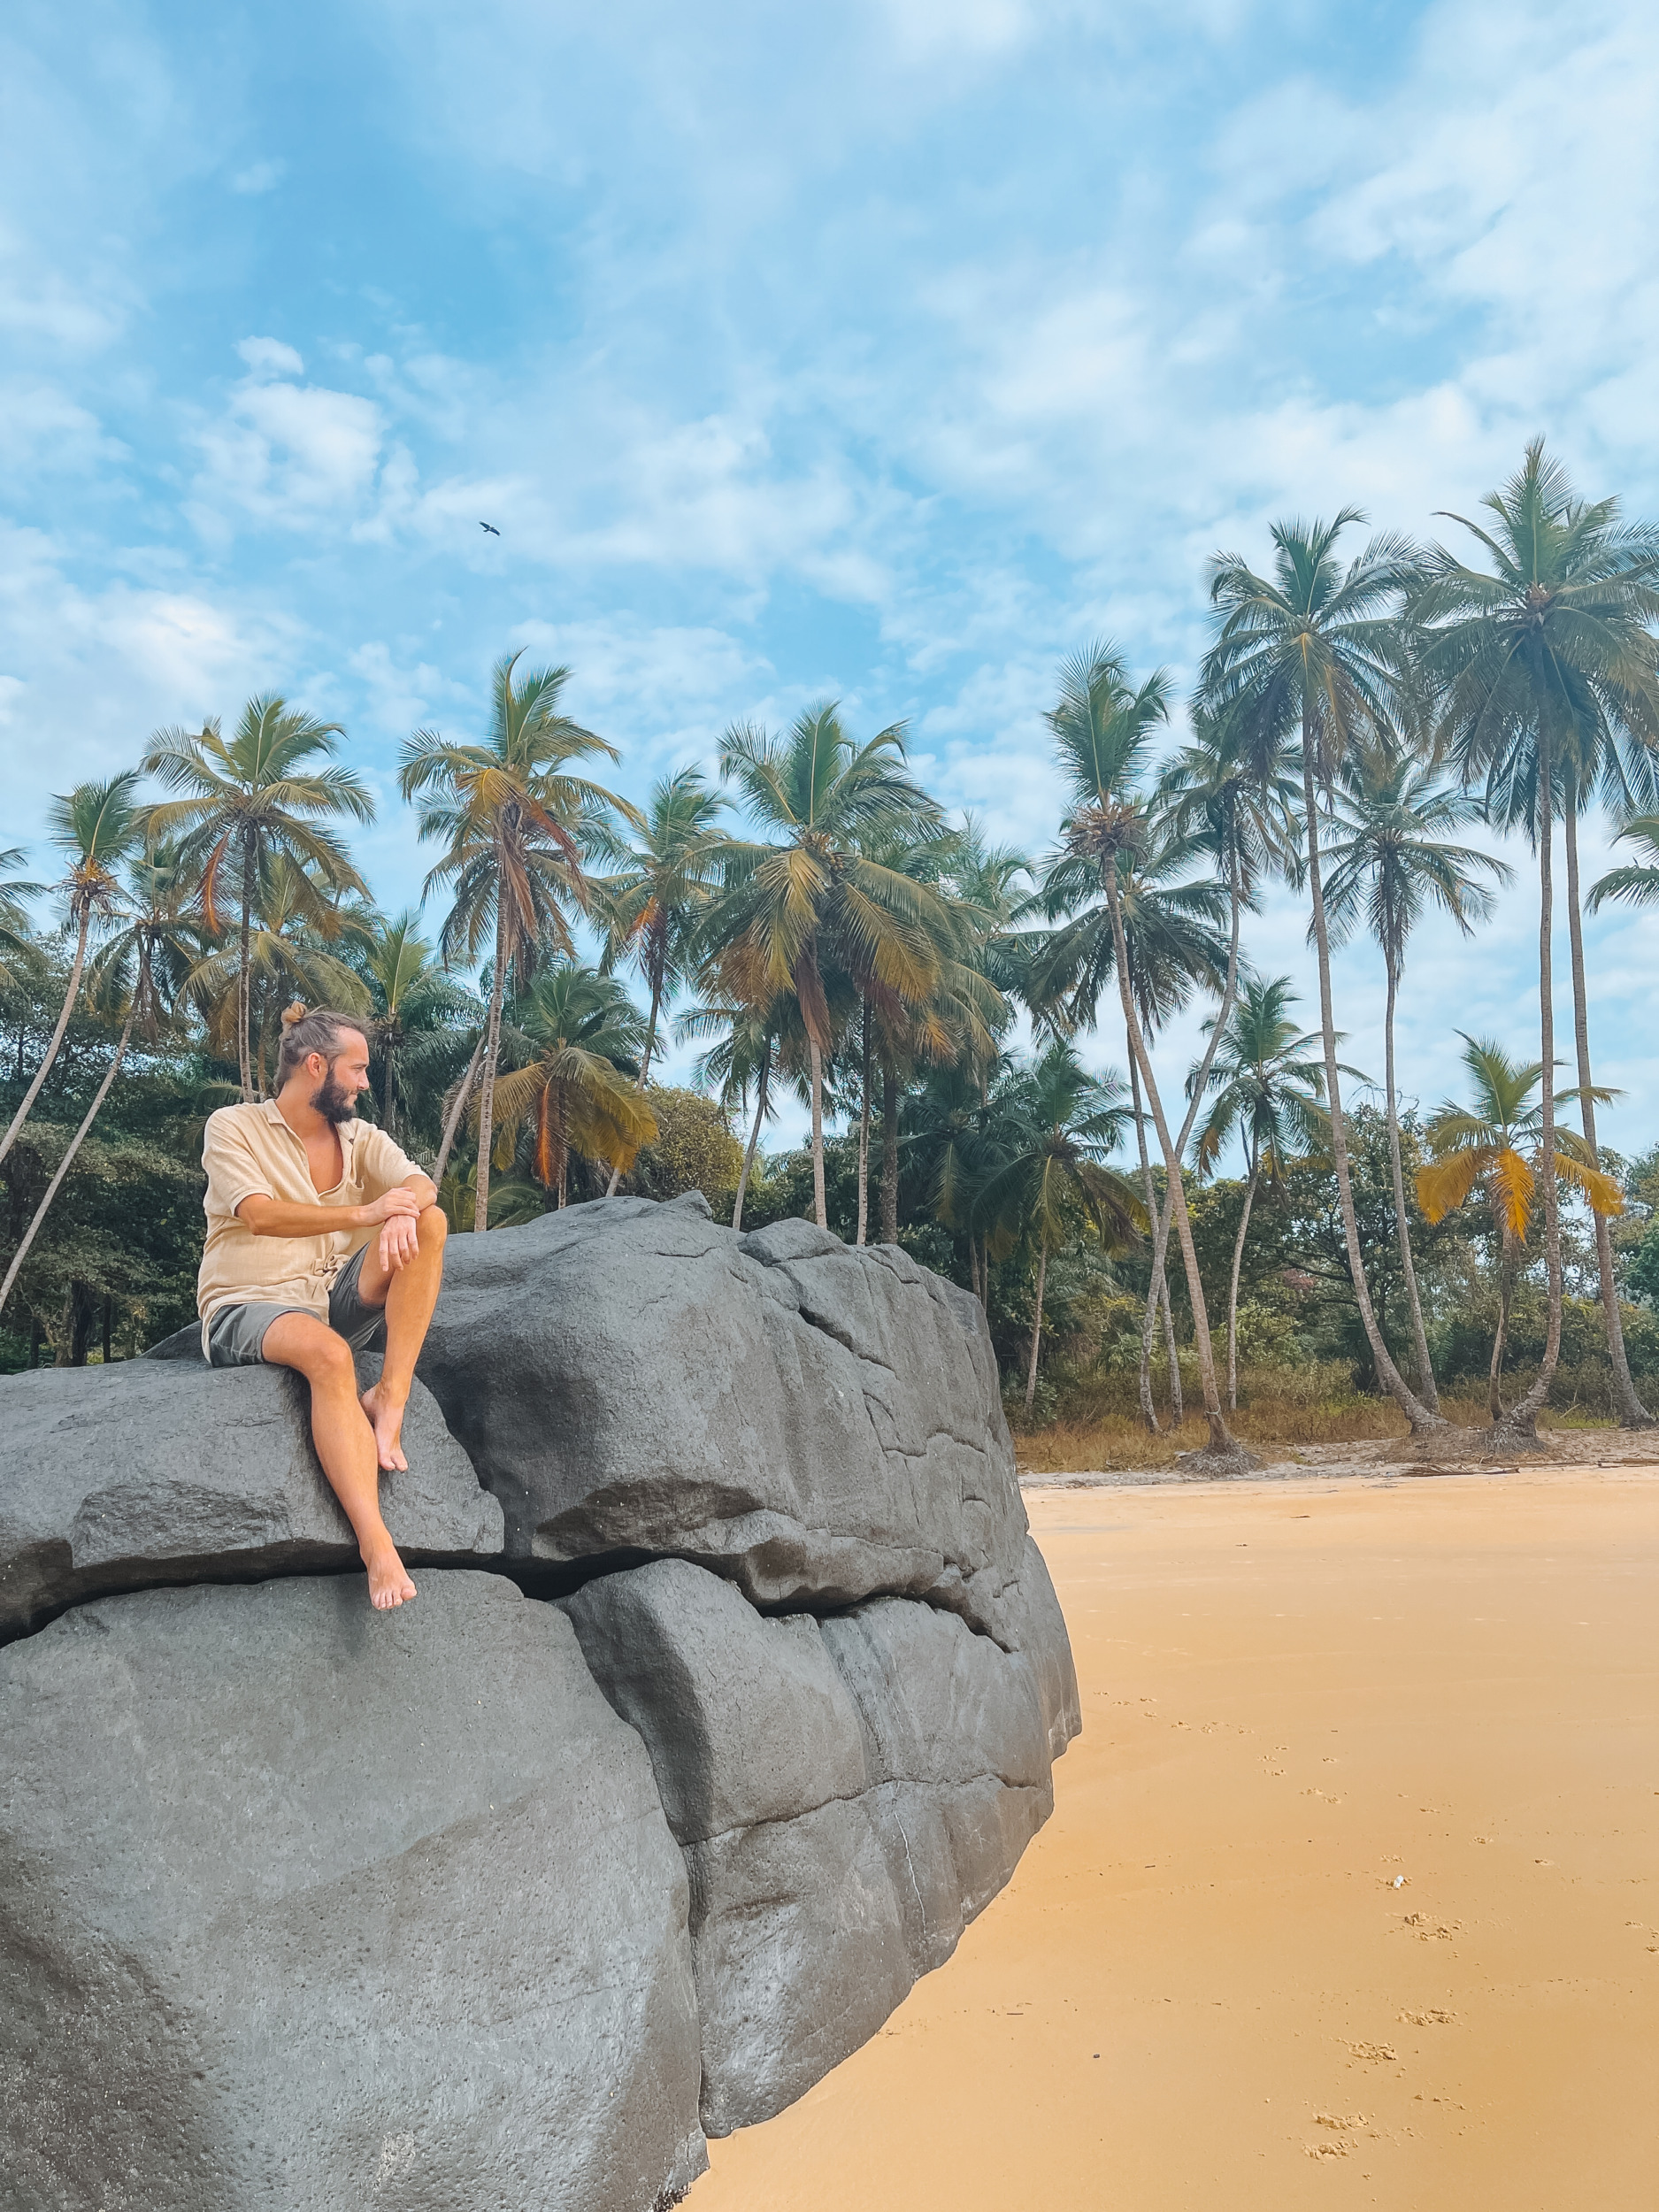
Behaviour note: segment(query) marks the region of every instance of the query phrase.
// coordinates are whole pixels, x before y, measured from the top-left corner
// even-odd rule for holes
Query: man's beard
[[[311,1098],[310,1105],[332,1125],[339,1125],[355,1117],[355,1097],[335,1080],[332,1069],[322,1084]]]

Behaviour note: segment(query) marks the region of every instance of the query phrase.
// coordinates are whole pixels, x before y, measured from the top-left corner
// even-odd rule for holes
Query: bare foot
[[[360,1403],[373,1429],[380,1471],[407,1471],[408,1463],[401,1446],[401,1428],[405,1409],[404,1403],[381,1397],[382,1385],[376,1384],[362,1394]]]
[[[371,1604],[377,1609],[391,1609],[414,1599],[418,1591],[388,1538],[384,1546],[365,1557]]]

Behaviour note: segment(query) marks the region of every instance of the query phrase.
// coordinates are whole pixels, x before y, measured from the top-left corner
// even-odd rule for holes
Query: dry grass
[[[1295,1447],[1401,1439],[1409,1432],[1406,1420],[1390,1399],[1363,1395],[1348,1387],[1334,1388],[1315,1370],[1302,1387],[1295,1378],[1270,1371],[1268,1377],[1251,1376],[1239,1411],[1228,1417],[1228,1425],[1241,1440],[1269,1456],[1289,1457]],[[1194,1392],[1187,1400],[1188,1416],[1180,1429],[1151,1437],[1133,1411],[1105,1409],[1026,1431],[1015,1427],[1015,1454],[1022,1474],[1169,1467],[1179,1453],[1200,1448],[1208,1442],[1207,1425],[1190,1408],[1202,1401]],[[1442,1395],[1441,1409],[1450,1423],[1479,1430],[1489,1425],[1484,1389],[1466,1394]],[[1540,1417],[1540,1430],[1611,1429],[1611,1420],[1579,1412],[1546,1412]],[[1519,1396],[1519,1386],[1509,1385],[1505,1397]]]

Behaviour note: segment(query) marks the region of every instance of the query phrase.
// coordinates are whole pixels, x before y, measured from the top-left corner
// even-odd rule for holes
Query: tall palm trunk
[[[883,1242],[895,1245],[898,1240],[898,1091],[897,1071],[890,1051],[882,1052],[883,1111],[881,1209]]]
[[[858,1143],[856,1245],[863,1247],[866,1241],[868,1214],[868,1172],[870,1141],[872,1059],[868,995],[863,997],[861,1014],[861,1097]]]
[[[1442,1431],[1449,1425],[1410,1389],[1391,1356],[1376,1320],[1363,1263],[1340,1100],[1330,966],[1330,945],[1320,866],[1314,754],[1315,734],[1310,705],[1304,703],[1302,733],[1302,762],[1309,869],[1320,994],[1321,1025],[1332,1134],[1332,1152],[1349,1272],[1363,1326],[1379,1379],[1405,1414],[1414,1435]]]
[[[69,1144],[12,1260],[0,1288],[0,1310],[4,1307],[37,1233],[122,1064],[132,1031],[138,1001],[136,991],[111,1064],[80,1126]]]
[[[4,1159],[27,1118],[59,1050],[79,990],[85,961],[90,923],[90,908],[84,908],[81,916],[70,978],[56,1025],[43,1058],[0,1143],[0,1162]]]
[[[1148,1300],[1148,1317],[1143,1323],[1138,1379],[1141,1412],[1150,1434],[1161,1432],[1153,1399],[1150,1377],[1153,1310],[1162,1314],[1168,1369],[1171,1426],[1179,1429],[1184,1417],[1179,1366],[1166,1272],[1160,1271],[1156,1283],[1156,1296]],[[1162,1223],[1161,1236],[1167,1240],[1168,1223],[1161,1217],[1146,1137],[1146,1116],[1141,1091],[1139,1071],[1131,1045],[1128,1051],[1129,1073],[1144,1196],[1149,1221]]]
[[[1239,1225],[1233,1251],[1229,1290],[1227,1322],[1228,1360],[1227,1411],[1237,1412],[1237,1312],[1242,1257],[1259,1178],[1259,1161],[1253,1156]]]
[[[1535,1436],[1536,1417],[1548,1394],[1558,1362],[1563,1325],[1563,1287],[1558,1189],[1555,1171],[1553,977],[1553,770],[1549,734],[1540,718],[1538,787],[1538,849],[1540,887],[1540,1170],[1544,1209],[1548,1310],[1547,1339],[1543,1360],[1534,1383],[1509,1413],[1505,1425],[1526,1440]]]
[[[638,1086],[643,1093],[648,1082],[649,1067],[653,1057],[659,1017],[664,980],[657,962],[652,960],[652,988],[647,1035],[641,1055]],[[623,1171],[620,1164],[614,1164],[604,1194],[608,1197],[616,1195]]]
[[[1516,1256],[1511,1235],[1506,1223],[1501,1229],[1500,1292],[1500,1311],[1489,1369],[1488,1412],[1494,1427],[1503,1419],[1501,1394],[1501,1373],[1507,1341],[1516,1265]]]
[[[481,1033],[446,1118],[433,1177],[434,1185],[442,1182],[454,1139],[478,1071],[486,1040]]]
[[[488,1227],[490,1159],[493,1137],[493,1110],[504,990],[507,942],[507,926],[504,908],[506,887],[504,881],[498,887],[495,960],[481,1077],[479,1145],[473,1233],[482,1234]]]
[[[1151,1340],[1160,1299],[1163,1302],[1167,1348],[1171,1376],[1171,1422],[1178,1427],[1184,1419],[1172,1312],[1166,1275],[1167,1246],[1179,1171],[1219,1044],[1230,1019],[1236,995],[1242,904],[1236,839],[1227,851],[1230,925],[1228,968],[1222,999],[1205,1051],[1193,1077],[1190,1099],[1176,1149],[1173,1180],[1163,1210],[1154,1215],[1155,1236],[1151,1281],[1142,1325],[1142,1363],[1149,1363]],[[1138,1028],[1125,978],[1122,983],[1133,1071],[1137,1056]],[[1167,1153],[1167,1133],[1158,1105],[1160,1135]],[[1121,937],[1121,917],[1114,905],[1114,927]],[[1146,1063],[1148,1094],[1154,1089],[1148,1058]],[[1184,1187],[1180,1197],[1181,1217],[1186,1217]],[[1108,893],[1110,905],[1115,895],[1115,877]]]
[[[1395,1079],[1395,1013],[1398,982],[1397,962],[1391,953],[1386,956],[1386,982],[1385,1041],[1386,1118],[1397,1233],[1412,1327],[1419,1394],[1425,1404],[1437,1415],[1440,1411],[1438,1394],[1430,1360],[1411,1246],[1403,1174]]]
[[[1106,870],[1106,890],[1124,1016],[1133,1056],[1137,1060],[1165,1160],[1170,1204],[1187,1280],[1211,1450],[1236,1455],[1240,1448],[1228,1432],[1219,1402],[1203,1288],[1191,1230],[1181,1174],[1181,1153],[1173,1142],[1135,1011],[1130,988],[1126,945],[1115,870]],[[1200,1094],[1194,1092],[1194,1111]]]
[[[767,1037],[764,1042],[758,1078],[757,1110],[734,1197],[732,1225],[734,1232],[741,1229],[743,1204],[766,1109],[772,1039]]]
[[[809,1030],[808,1040],[810,1071],[811,1125],[811,1149],[815,1207],[818,1226],[826,1230],[827,1224],[822,1110],[822,1054],[819,1047]]]
[[[394,1118],[395,1088],[395,1048],[390,1035],[383,1041],[386,1056],[386,1067],[383,1103],[384,1124],[388,1134],[392,1133]]]
[[[1564,819],[1568,904],[1578,1074],[1584,1135],[1593,1166],[1599,1166],[1587,1020],[1587,997],[1583,946],[1577,833],[1577,787],[1569,791]],[[1654,1418],[1640,1400],[1631,1376],[1624,1343],[1608,1220],[1593,1210],[1600,1289],[1611,1369],[1615,1404],[1622,1427],[1644,1428],[1654,1425]]]
[[[253,839],[244,834],[240,925],[237,1012],[237,1038],[240,1079],[244,1103],[255,1097],[251,1061],[250,1009],[250,920],[256,885],[256,852]]]
[[[1025,1404],[1025,1414],[1029,1417],[1033,1404],[1037,1379],[1046,1279],[1047,1243],[1045,1239],[1040,1243],[1040,1257],[1036,1287],[1035,1306]]]

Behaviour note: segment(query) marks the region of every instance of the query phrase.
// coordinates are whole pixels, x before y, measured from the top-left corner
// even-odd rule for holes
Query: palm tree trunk
[[[881,1209],[883,1242],[896,1244],[898,1240],[898,1092],[897,1071],[890,1051],[884,1051],[882,1057],[883,1104]]]
[[[1040,1243],[1040,1258],[1036,1287],[1036,1299],[1025,1405],[1025,1413],[1029,1417],[1033,1404],[1037,1379],[1046,1275],[1047,1247],[1046,1239]]]
[[[653,966],[652,989],[647,1036],[641,1055],[639,1084],[641,1093],[645,1089],[653,1056],[658,1023],[664,979]],[[620,1164],[614,1164],[605,1194],[608,1198],[616,1194],[623,1171]]]
[[[239,943],[237,1034],[240,1079],[244,1103],[254,1098],[250,1035],[250,922],[255,887],[255,848],[250,839],[244,838]]]
[[[1495,1427],[1504,1416],[1501,1397],[1501,1372],[1506,1345],[1512,1296],[1515,1263],[1509,1233],[1506,1225],[1502,1232],[1500,1281],[1500,1312],[1489,1370],[1488,1402],[1489,1416]]]
[[[1151,1348],[1156,1314],[1160,1306],[1161,1271],[1155,1270],[1149,1287],[1146,1315],[1143,1323],[1138,1376],[1138,1392],[1141,1417],[1150,1434],[1159,1434],[1160,1429],[1150,1383]],[[1143,1192],[1149,1220],[1157,1225],[1160,1217],[1146,1135],[1145,1111],[1141,1092],[1139,1072],[1132,1044],[1127,1045],[1133,1110],[1138,1145]]]
[[[1227,1328],[1228,1348],[1227,1411],[1237,1412],[1237,1310],[1242,1257],[1258,1179],[1258,1164],[1252,1159],[1240,1223],[1233,1247],[1229,1289]]]
[[[485,1045],[485,1036],[481,1033],[446,1119],[433,1178],[434,1185],[441,1183],[461,1117],[473,1085]]]
[[[1363,1263],[1340,1099],[1330,967],[1330,944],[1320,867],[1314,756],[1315,735],[1310,706],[1304,703],[1302,733],[1302,762],[1310,882],[1319,982],[1322,1036],[1332,1134],[1332,1153],[1349,1271],[1361,1320],[1379,1379],[1404,1412],[1415,1435],[1448,1429],[1444,1418],[1422,1402],[1405,1381],[1391,1356],[1376,1320]]]
[[[383,1108],[384,1124],[388,1134],[392,1133],[393,1126],[395,1085],[395,1056],[390,1037],[385,1041],[386,1067]]]
[[[1548,1323],[1545,1353],[1537,1379],[1509,1415],[1505,1426],[1528,1442],[1536,1439],[1536,1417],[1548,1394],[1558,1362],[1563,1324],[1563,1286],[1558,1186],[1555,1173],[1553,976],[1553,772],[1549,733],[1540,718],[1537,841],[1540,885],[1540,979],[1541,1071],[1540,1087],[1540,1169],[1545,1218]]]
[[[810,1072],[811,1126],[811,1149],[816,1218],[819,1228],[827,1229],[827,1224],[822,1112],[822,1056],[819,1047],[808,1031]]]
[[[493,1136],[493,1107],[504,991],[506,952],[505,883],[498,887],[495,960],[482,1069],[474,1225],[474,1233],[483,1234],[488,1226],[490,1156]]]
[[[1106,871],[1106,895],[1113,933],[1116,965],[1125,1025],[1133,1056],[1137,1060],[1164,1157],[1169,1189],[1169,1205],[1180,1246],[1189,1293],[1210,1439],[1210,1449],[1233,1457],[1248,1456],[1229,1432],[1219,1403],[1204,1294],[1181,1179],[1181,1154],[1173,1142],[1134,1009],[1130,987],[1126,943],[1114,869]],[[1188,1125],[1202,1092],[1195,1089]],[[1221,1034],[1219,1021],[1211,1042]]]
[[[758,1078],[757,1110],[734,1198],[732,1225],[734,1232],[741,1230],[743,1204],[766,1109],[772,1046],[772,1039],[768,1036],[764,1041]]]
[[[1577,833],[1577,788],[1569,791],[1564,820],[1568,905],[1578,1087],[1584,1134],[1593,1165],[1599,1165],[1587,1023],[1587,997],[1583,944]],[[1593,1210],[1600,1289],[1611,1370],[1615,1405],[1622,1427],[1644,1428],[1654,1426],[1654,1418],[1640,1400],[1631,1376],[1625,1348],[1609,1226],[1606,1217]]]
[[[856,1243],[861,1247],[865,1245],[868,1217],[868,1169],[870,1143],[872,1057],[868,995],[863,997],[861,1018],[861,1100],[858,1150],[857,1213]]]
[[[113,1058],[82,1121],[65,1153],[12,1258],[0,1288],[0,1310],[4,1307],[35,1238],[121,1066],[130,1038],[137,1005],[137,996],[134,993]]]
[[[69,982],[59,1014],[44,1056],[0,1143],[0,1162],[4,1159],[27,1118],[59,1050],[79,990],[85,961],[90,922],[90,909],[81,914]]]
[[[1396,1097],[1394,1039],[1398,975],[1394,960],[1388,957],[1385,1029],[1386,1105],[1397,1233],[1412,1325],[1419,1394],[1435,1414],[1440,1412],[1437,1390],[1430,1360],[1409,1235]]]

